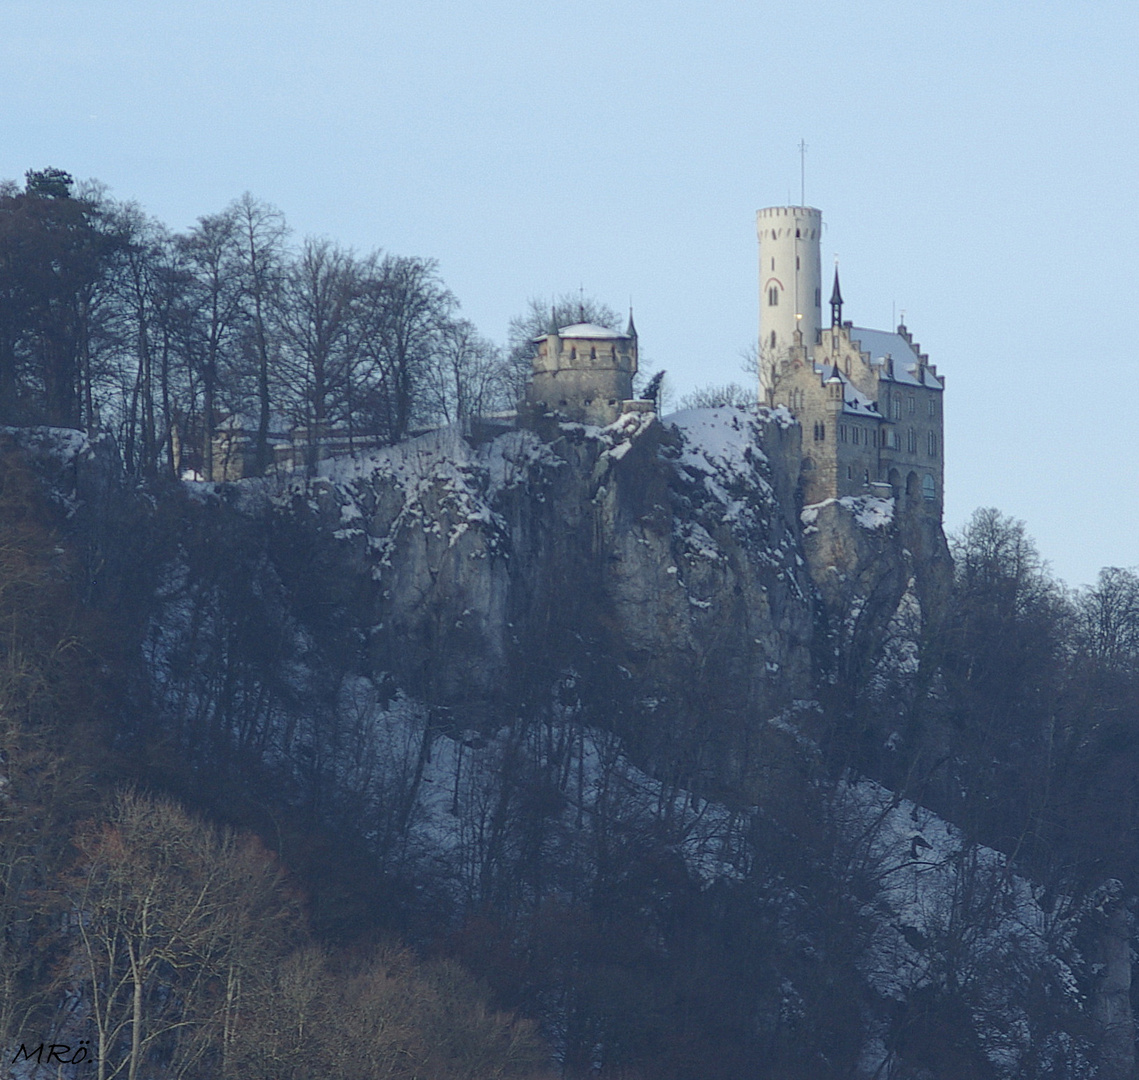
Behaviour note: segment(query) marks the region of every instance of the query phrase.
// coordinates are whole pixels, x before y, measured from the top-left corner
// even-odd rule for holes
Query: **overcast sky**
[[[806,139],[806,200],[825,214],[824,267],[840,255],[846,318],[885,329],[898,311],[946,379],[947,529],[958,529],[976,507],[992,505],[1022,520],[1057,574],[1074,586],[1093,580],[1101,565],[1139,565],[1139,485],[1136,478],[1139,355],[1126,306],[1139,300],[1137,107],[1139,4],[1126,2],[840,3],[549,1],[329,0],[318,3],[197,0],[180,6],[145,0],[0,0],[0,179],[51,165],[103,183],[179,230],[248,190],[284,210],[297,236],[321,233],[353,247],[438,258],[444,279],[484,334],[499,341],[528,298],[580,288],[622,310],[632,298],[643,354],[667,372],[675,392],[743,378],[739,354],[757,334],[755,209],[800,200],[799,139]]]

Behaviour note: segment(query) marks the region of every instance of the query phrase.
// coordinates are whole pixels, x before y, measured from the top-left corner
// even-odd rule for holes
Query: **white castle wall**
[[[762,209],[757,212],[757,230],[759,242],[760,326],[760,350],[761,386],[765,402],[773,384],[774,364],[793,345],[795,328],[802,329],[803,343],[810,349],[814,344],[821,325],[822,285],[821,270],[822,211],[810,207],[784,206]]]

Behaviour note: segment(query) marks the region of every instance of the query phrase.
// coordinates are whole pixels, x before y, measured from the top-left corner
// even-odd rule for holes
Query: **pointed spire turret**
[[[626,332],[626,336],[632,338],[637,338],[637,332],[634,323],[632,307],[630,305],[628,322]]]
[[[559,331],[557,320],[555,307],[551,305],[549,322],[547,328],[546,334],[557,335]]]
[[[842,318],[842,307],[843,301],[840,288],[838,266],[836,258],[833,288],[830,303],[832,310],[832,328],[841,326]]]

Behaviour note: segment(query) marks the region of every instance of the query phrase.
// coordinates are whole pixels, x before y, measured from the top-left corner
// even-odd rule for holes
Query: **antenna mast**
[[[800,205],[805,207],[805,156],[807,149],[807,144],[801,138],[799,146],[801,161],[801,198]]]

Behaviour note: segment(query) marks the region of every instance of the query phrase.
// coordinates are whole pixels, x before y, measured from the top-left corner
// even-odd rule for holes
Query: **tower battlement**
[[[580,323],[558,328],[552,326],[548,333],[535,338],[531,380],[527,388],[524,405],[531,411],[555,413],[567,420],[604,426],[618,419],[624,404],[633,397],[633,379],[637,372],[637,335],[631,316],[625,333],[590,323]]]

